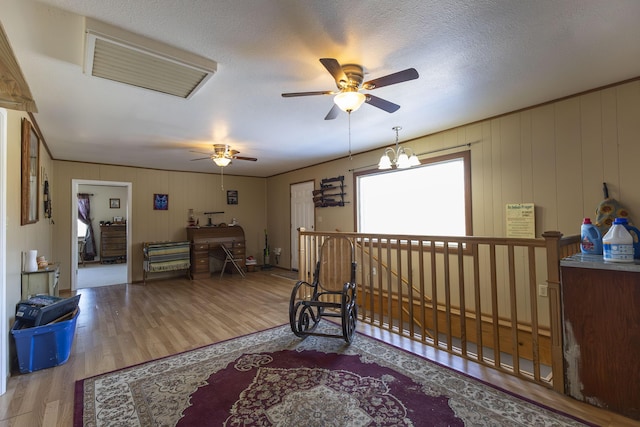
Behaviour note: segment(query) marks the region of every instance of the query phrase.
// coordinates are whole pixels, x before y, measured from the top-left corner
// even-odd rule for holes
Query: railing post
[[[302,227],[298,229],[298,240],[299,238],[298,247],[298,280],[307,280],[306,276],[306,254],[305,249],[306,245],[305,242],[305,238],[302,234],[306,229]]]
[[[561,294],[560,283],[560,240],[563,235],[560,231],[548,231],[541,235],[545,239],[547,259],[547,278],[550,319],[551,345],[553,385],[553,389],[557,392],[564,394],[564,373],[563,350],[563,335]]]

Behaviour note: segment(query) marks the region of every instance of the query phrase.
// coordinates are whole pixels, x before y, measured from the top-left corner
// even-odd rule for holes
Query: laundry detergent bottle
[[[634,262],[634,256],[633,237],[627,230],[625,227],[628,223],[627,218],[615,218],[614,223],[603,238],[603,257],[605,262],[630,263]]]
[[[586,254],[602,255],[602,237],[598,228],[593,224],[591,222],[590,218],[584,218],[581,228],[581,252]]]

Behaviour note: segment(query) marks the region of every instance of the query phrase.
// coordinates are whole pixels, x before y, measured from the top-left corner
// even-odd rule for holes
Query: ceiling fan
[[[320,61],[334,78],[339,91],[322,91],[283,93],[282,97],[291,97],[321,95],[335,95],[334,100],[335,104],[326,116],[324,120],[331,120],[336,118],[340,110],[350,113],[358,109],[365,102],[390,113],[397,111],[401,106],[384,99],[368,94],[362,94],[360,90],[371,90],[419,78],[418,72],[411,68],[371,80],[363,83],[364,71],[362,65],[352,64],[341,65],[335,58],[321,58]]]
[[[192,161],[198,160],[211,159],[217,166],[224,167],[230,164],[232,160],[238,160],[257,161],[257,158],[251,157],[238,156],[239,151],[231,149],[228,144],[213,144],[214,152],[209,154],[196,151],[191,151],[193,152],[203,154],[208,154],[207,157],[192,159]]]

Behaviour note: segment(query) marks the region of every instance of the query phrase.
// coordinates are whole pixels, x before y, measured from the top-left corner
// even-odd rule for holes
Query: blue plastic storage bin
[[[71,319],[52,324],[21,329],[22,325],[20,320],[16,321],[11,331],[15,341],[18,359],[19,369],[21,373],[27,373],[60,365],[64,363],[68,360],[73,342],[76,326],[76,322],[80,311],[79,308]]]

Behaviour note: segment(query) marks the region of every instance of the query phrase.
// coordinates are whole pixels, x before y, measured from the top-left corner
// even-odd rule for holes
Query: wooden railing
[[[559,259],[579,251],[579,235],[563,238],[560,232],[545,232],[542,239],[393,235],[311,232],[299,230],[299,279],[311,280],[322,242],[329,236],[346,236],[353,241],[356,250],[359,320],[462,357],[563,392],[563,385]]]

